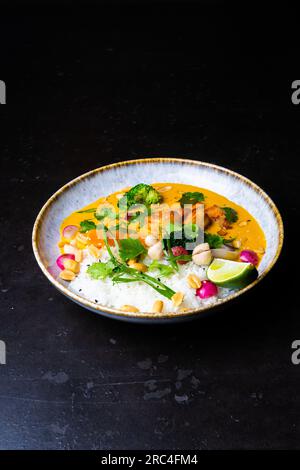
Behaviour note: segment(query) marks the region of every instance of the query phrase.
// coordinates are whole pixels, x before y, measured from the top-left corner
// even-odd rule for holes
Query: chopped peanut
[[[96,247],[96,246],[92,244],[88,246],[88,250],[90,255],[96,258],[99,258],[100,256],[101,250]]]
[[[75,251],[75,261],[80,262],[82,261],[82,250],[76,248]]]
[[[131,305],[124,305],[121,307],[121,311],[122,310],[126,312],[139,312],[139,309]]]
[[[75,273],[72,271],[65,269],[64,270],[63,269],[59,275],[60,278],[67,281],[72,281],[75,277]]]
[[[89,238],[85,236],[85,235],[81,233],[77,233],[76,238],[76,244],[77,248],[85,248],[89,241]]]
[[[190,287],[194,289],[197,289],[201,287],[201,280],[195,274],[191,274],[187,277],[187,281]]]
[[[75,256],[76,248],[68,244],[65,244],[63,248],[64,253],[67,254],[74,254]]]
[[[247,225],[247,221],[243,221],[238,224],[240,227],[243,227]]]
[[[241,244],[241,240],[237,239],[235,240],[233,240],[232,245],[233,247],[238,249],[239,247],[240,249],[242,242]]]
[[[130,267],[135,269],[139,271],[140,272],[145,272],[149,269],[148,268],[144,263],[136,262],[133,260],[129,260],[128,264],[129,264]]]
[[[80,267],[79,263],[71,259],[65,259],[63,262],[65,269],[71,271],[75,273],[78,273],[80,269]]]
[[[156,301],[155,301],[152,308],[152,312],[155,313],[161,313],[163,309],[163,301],[159,300],[158,300]]]
[[[178,306],[182,303],[184,296],[185,295],[181,292],[176,292],[172,297],[171,299],[173,303],[176,306]]]

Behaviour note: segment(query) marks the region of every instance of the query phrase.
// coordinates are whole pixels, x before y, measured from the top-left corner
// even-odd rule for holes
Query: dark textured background
[[[297,161],[300,149],[300,108],[291,104],[291,82],[297,78],[297,43],[292,35],[297,29],[295,15],[278,10],[273,18],[259,6],[226,7],[217,2],[176,5],[171,3],[134,5],[124,1],[121,7],[114,2],[114,6],[80,7],[49,5],[42,11],[41,7],[6,9],[1,12],[0,23],[1,56],[0,79],[6,80],[8,105],[0,107],[1,203],[0,338],[7,343],[7,366],[0,366],[0,449],[167,449],[299,448],[299,367],[291,365],[291,342],[299,337],[299,312],[295,282],[297,275],[297,239],[292,234],[299,206]],[[152,327],[119,323],[90,314],[57,293],[38,269],[31,250],[31,230],[38,211],[50,195],[69,180],[103,164],[145,156],[176,156],[203,160],[226,166],[251,178],[269,193],[283,214],[286,232],[286,244],[279,262],[270,275],[246,297],[211,318],[179,326]]]

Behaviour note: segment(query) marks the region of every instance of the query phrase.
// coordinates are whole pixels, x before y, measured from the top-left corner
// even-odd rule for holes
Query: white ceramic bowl
[[[48,279],[56,288],[70,299],[82,306],[98,314],[122,320],[145,322],[169,322],[194,318],[223,304],[241,295],[256,285],[270,270],[278,258],[283,244],[283,226],[280,214],[274,203],[262,189],[246,178],[230,170],[208,163],[182,159],[166,158],[148,158],[144,159],[127,161],[101,167],[76,178],[57,191],[46,203],[41,210],[35,222],[33,230],[33,250],[38,264]],[[50,267],[55,265],[55,261],[59,253],[57,245],[60,225],[63,219],[71,213],[99,198],[128,186],[131,186],[141,182],[150,184],[156,182],[165,182],[184,183],[208,189],[219,193],[243,207],[256,218],[264,231],[267,243],[266,252],[259,267],[259,275],[258,279],[246,287],[213,304],[182,313],[164,313],[156,314],[144,312],[135,313],[127,312],[94,303],[70,291],[65,283],[56,278]]]

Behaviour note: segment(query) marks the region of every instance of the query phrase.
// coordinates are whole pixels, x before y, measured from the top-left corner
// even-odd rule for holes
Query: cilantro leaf
[[[91,278],[95,280],[104,279],[112,273],[115,267],[115,264],[111,261],[109,261],[105,263],[99,262],[94,263],[88,267],[87,272],[90,276]]]
[[[84,233],[90,230],[96,229],[96,224],[91,220],[84,220],[80,222],[80,228],[81,226],[80,232]]]
[[[208,243],[211,249],[219,248],[223,245],[224,241],[223,237],[217,234],[213,234],[205,232],[204,237],[204,242]]]
[[[148,270],[151,271],[155,270],[159,270],[161,276],[166,277],[174,273],[174,269],[172,266],[158,262],[158,260],[153,260],[151,264],[149,265]]]
[[[185,192],[187,193],[183,193],[180,200],[179,201],[182,207],[186,204],[195,204],[198,202],[202,202],[204,201],[204,197],[203,193],[199,192]]]
[[[230,207],[224,207],[221,209],[223,209],[225,213],[225,217],[228,222],[233,223],[237,221],[238,219],[238,215],[236,210]]]
[[[136,258],[138,255],[146,253],[146,249],[140,241],[141,240],[130,238],[126,238],[128,239],[121,239],[119,242],[120,248],[119,253],[121,258],[125,261]]]
[[[98,209],[96,213],[95,214],[95,218],[96,216],[97,220],[102,221],[102,220],[107,217],[112,218],[116,217],[115,216],[115,214],[111,208],[107,207],[101,207],[99,211]]]

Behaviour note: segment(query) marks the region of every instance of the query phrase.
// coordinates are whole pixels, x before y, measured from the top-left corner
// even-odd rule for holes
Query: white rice
[[[149,274],[154,277],[159,277],[161,281],[176,292],[181,291],[184,295],[184,299],[182,304],[178,307],[174,307],[172,301],[161,295],[151,287],[142,282],[138,282],[114,284],[110,278],[103,280],[94,280],[86,273],[88,266],[97,261],[84,249],[84,257],[81,266],[80,272],[74,280],[69,283],[69,288],[76,293],[85,298],[100,305],[116,308],[120,308],[124,305],[131,305],[137,308],[142,312],[151,312],[154,301],[161,300],[164,302],[164,307],[163,312],[172,312],[179,311],[183,308],[196,308],[202,305],[214,304],[220,299],[228,296],[231,291],[228,289],[218,288],[218,295],[205,299],[200,299],[195,294],[195,290],[190,287],[187,282],[187,278],[189,274],[195,274],[202,280],[206,279],[206,267],[202,267],[190,262],[184,265],[179,265],[179,272],[168,277],[162,277],[158,271],[151,271]],[[107,261],[108,255],[105,250],[99,261]],[[144,263],[149,264],[151,260],[145,259]]]

